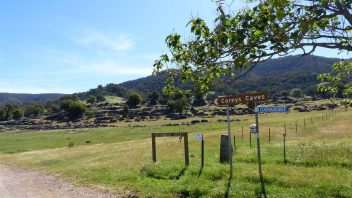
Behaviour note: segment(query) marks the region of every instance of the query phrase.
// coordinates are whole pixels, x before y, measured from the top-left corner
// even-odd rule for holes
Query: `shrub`
[[[70,148],[74,146],[75,143],[71,141],[71,142],[68,143],[68,147]]]
[[[131,93],[133,94],[130,94],[126,103],[130,108],[134,108],[138,105],[141,104],[142,100],[139,94],[135,93]]]
[[[69,98],[68,98],[64,100],[61,105],[61,109],[66,112],[66,116],[71,120],[75,120],[80,118],[83,117],[84,113],[86,112],[86,108],[84,104],[77,99]]]
[[[305,95],[304,94],[302,90],[298,88],[295,88],[290,91],[290,96],[294,97],[295,98],[301,98]]]

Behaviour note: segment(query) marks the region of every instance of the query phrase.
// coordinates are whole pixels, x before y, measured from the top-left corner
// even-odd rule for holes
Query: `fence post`
[[[234,153],[236,153],[236,136],[234,134]]]
[[[306,121],[304,117],[304,129],[306,126]]]
[[[251,132],[249,138],[250,136],[250,149],[252,144],[251,143],[251,141],[252,140],[251,135],[252,133]]]
[[[283,134],[283,139],[284,153],[284,163],[286,164],[287,163],[286,156],[286,146],[285,142],[286,144],[285,137],[286,139],[286,134]]]

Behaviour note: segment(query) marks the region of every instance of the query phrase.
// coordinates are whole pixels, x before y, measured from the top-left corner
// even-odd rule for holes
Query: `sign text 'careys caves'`
[[[268,100],[268,94],[264,92],[260,93],[255,93],[247,94],[232,96],[227,96],[219,97],[216,99],[215,99],[214,103],[219,106],[235,105],[238,104],[246,104],[250,102],[260,101],[264,101]]]

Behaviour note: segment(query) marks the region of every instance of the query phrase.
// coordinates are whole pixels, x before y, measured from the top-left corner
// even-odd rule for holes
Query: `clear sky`
[[[0,92],[25,93],[71,93],[85,91],[98,86],[110,83],[118,83],[146,76],[151,75],[153,62],[160,54],[168,52],[164,42],[167,35],[175,31],[186,37],[189,30],[186,25],[192,16],[199,16],[211,23],[215,15],[215,4],[210,0],[150,0],[146,1],[126,0],[2,0],[0,10],[0,21],[1,25],[0,38]],[[319,51],[317,55],[332,57],[331,52]],[[244,7],[243,0],[238,0],[233,7]]]

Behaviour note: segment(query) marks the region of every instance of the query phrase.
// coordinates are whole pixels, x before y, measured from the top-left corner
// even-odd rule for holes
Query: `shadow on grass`
[[[227,198],[229,198],[229,193],[231,185],[232,178],[231,176],[228,180],[228,181],[225,193],[224,197]]]
[[[323,161],[310,161],[306,160],[302,161],[293,161],[287,160],[283,162],[281,161],[277,161],[276,164],[280,164],[296,166],[305,167],[332,167],[343,168],[351,170],[352,168],[352,163],[346,162],[337,162],[331,161],[333,162]]]
[[[200,177],[202,173],[203,169],[203,166],[201,166],[199,172],[198,173],[198,177]]]
[[[179,180],[181,177],[185,175],[185,172],[188,168],[188,166],[184,166],[183,168],[176,177],[170,179],[174,179]]]
[[[188,168],[188,166],[184,166],[181,170],[180,167],[175,167],[177,166],[171,167],[164,167],[157,165],[146,165],[140,170],[141,175],[152,178],[156,179],[173,180],[178,180],[183,176],[184,176],[186,171]]]

